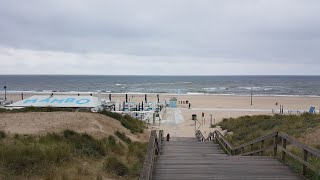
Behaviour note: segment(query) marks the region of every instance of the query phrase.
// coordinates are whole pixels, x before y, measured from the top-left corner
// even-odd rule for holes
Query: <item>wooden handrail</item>
[[[140,175],[140,180],[150,180],[152,179],[154,163],[155,157],[160,154],[163,138],[163,131],[161,130],[159,131],[159,135],[157,135],[156,130],[152,130],[151,133],[149,140],[147,152],[146,156],[144,161],[143,168]]]
[[[294,159],[302,164],[302,175],[306,177],[307,168],[320,176],[320,170],[312,166],[308,161],[308,157],[311,155],[320,158],[320,150],[310,147],[305,144],[300,142],[296,139],[283,132],[275,132],[243,144],[235,147],[233,147],[219,131],[215,131],[209,134],[209,137],[205,140],[213,140],[221,146],[225,150],[227,154],[231,155],[235,155],[246,156],[260,154],[258,155],[263,156],[264,152],[271,149],[274,151],[273,156],[277,157],[278,150],[282,151],[281,152],[281,160],[285,162],[287,155]],[[303,158],[296,155],[287,150],[287,142],[303,150]],[[260,143],[259,149],[254,149],[254,144]],[[266,140],[272,140],[274,143],[265,144]],[[250,147],[248,152],[245,150]],[[268,144],[268,147],[264,146]],[[200,134],[201,132],[197,133]]]
[[[199,142],[200,141],[206,141],[206,140],[203,135],[201,131],[199,130],[197,130],[195,135]]]

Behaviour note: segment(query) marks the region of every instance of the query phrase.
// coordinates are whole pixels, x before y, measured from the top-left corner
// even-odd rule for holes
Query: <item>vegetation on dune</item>
[[[116,131],[115,134],[116,136],[120,138],[120,139],[128,144],[130,144],[132,142],[130,138],[128,138],[125,134],[118,131]]]
[[[123,126],[131,131],[131,133],[135,134],[138,133],[143,133],[144,130],[146,126],[144,122],[140,120],[130,117],[132,116],[126,115],[122,116],[121,114],[108,111],[102,111],[98,113],[105,115],[109,117],[111,117],[119,121],[120,121]]]
[[[320,115],[306,114],[308,113],[300,115],[279,115],[269,116],[265,115],[249,116],[245,116],[237,118],[226,118],[221,122],[216,125],[221,126],[222,130],[226,129],[228,132],[232,132],[232,134],[227,136],[229,141],[235,145],[239,145],[257,138],[270,133],[277,131],[281,131],[286,133],[292,136],[297,138],[314,129],[320,127]],[[316,143],[314,146],[317,147]]]
[[[38,176],[47,179],[73,179],[73,177],[80,176],[89,179],[96,178],[101,179],[102,175],[108,175],[113,174],[116,176],[126,176],[126,179],[136,179],[141,169],[146,148],[146,143],[132,142],[127,140],[123,140],[127,145],[118,142],[114,136],[110,136],[100,140],[95,139],[89,135],[84,133],[81,134],[70,130],[66,130],[60,134],[53,133],[42,136],[26,135],[20,135],[10,136],[4,134],[0,140],[0,179],[13,179],[18,176],[29,177],[27,178]],[[79,162],[85,162],[90,161],[100,168],[93,170],[87,169],[79,166]],[[124,139],[128,139],[123,133],[117,132]]]
[[[303,137],[307,134],[316,130],[320,128],[320,115],[316,115],[307,113],[300,115],[280,115],[268,116],[264,115],[252,116],[245,116],[237,118],[230,118],[222,119],[224,120],[216,125],[221,126],[222,129],[233,133],[227,133],[226,138],[231,144],[236,145],[240,145],[260,137],[277,131],[281,131],[286,133],[293,137],[298,138]],[[289,156],[288,156],[285,163],[286,163],[298,172],[302,172],[302,165],[298,162]],[[303,151],[299,148],[293,145],[289,145],[288,148],[291,152],[302,159],[303,159]],[[308,162],[314,167],[320,169],[320,162],[319,158],[310,155]],[[313,172],[309,171],[306,176],[311,179],[316,179],[320,178]],[[320,150],[320,140],[314,144],[308,144]],[[272,140],[265,142],[267,144],[273,144]],[[273,153],[271,151],[264,154],[266,155],[270,155]],[[279,159],[281,153],[278,153]]]

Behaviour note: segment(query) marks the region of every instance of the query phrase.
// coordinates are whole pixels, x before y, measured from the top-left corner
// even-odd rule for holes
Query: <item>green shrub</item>
[[[95,139],[91,136],[87,134],[83,133],[84,134],[80,134],[74,131],[68,130],[66,130],[62,133],[64,134],[64,138],[66,138],[66,141],[73,145],[74,148],[74,152],[79,155],[92,156],[97,156],[99,155],[104,156],[105,154],[105,149],[101,141]]]
[[[130,116],[126,115],[122,116],[121,114],[115,113],[108,111],[101,111],[103,112],[99,112],[99,113],[115,119],[121,122],[121,125],[130,130],[132,134],[139,133],[143,133],[143,132],[145,128],[146,127],[144,122],[140,120],[133,118]]]
[[[116,130],[115,135],[121,139],[122,141],[128,143],[126,144],[130,144],[132,142],[131,139],[127,137],[124,133],[119,133],[121,132],[117,131]]]
[[[112,156],[110,157],[108,157],[103,166],[104,168],[107,172],[111,172],[120,176],[123,176],[128,175],[129,171],[128,167],[120,160],[116,157]]]

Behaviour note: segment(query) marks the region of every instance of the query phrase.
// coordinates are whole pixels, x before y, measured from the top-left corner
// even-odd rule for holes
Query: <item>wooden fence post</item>
[[[286,149],[287,141],[285,138],[282,138],[282,146],[285,150]],[[286,157],[286,153],[287,152],[283,151],[282,152],[281,158],[283,162],[284,161],[285,162]]]
[[[307,163],[308,159],[308,151],[304,149],[303,151],[304,153],[304,161],[306,161]],[[302,171],[304,177],[305,176],[306,176],[307,169],[306,165],[303,164],[303,173]]]
[[[262,150],[264,147],[264,140],[262,140],[260,146],[260,150]],[[263,151],[260,152],[260,156],[263,156],[264,151],[263,153]]]
[[[273,149],[274,153],[273,151],[273,157],[274,155],[276,158],[277,154],[278,149],[277,151],[278,139],[278,134],[276,134],[274,138],[273,144],[274,146],[274,151]]]

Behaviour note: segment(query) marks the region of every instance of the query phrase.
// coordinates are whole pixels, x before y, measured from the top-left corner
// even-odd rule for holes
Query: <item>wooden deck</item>
[[[153,179],[160,180],[176,180],[181,179],[185,180],[220,179],[256,179],[264,180],[268,179],[277,180],[275,179],[284,180],[291,180],[302,179],[300,175],[295,174],[290,168],[283,164],[278,160],[272,157],[239,156],[229,156],[224,153],[220,147],[220,146],[212,142],[200,142],[195,138],[172,138],[170,142],[164,142],[161,152],[161,155],[155,164],[155,169]]]

